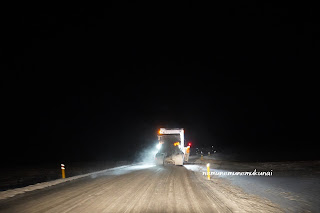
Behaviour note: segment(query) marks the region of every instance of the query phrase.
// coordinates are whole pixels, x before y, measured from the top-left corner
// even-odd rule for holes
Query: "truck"
[[[160,129],[158,133],[158,143],[157,145],[158,151],[155,156],[155,161],[156,165],[172,164],[177,165],[182,165],[185,163],[183,162],[188,162],[190,150],[190,144],[187,145],[189,146],[185,146],[184,135],[184,129],[182,128],[160,128]]]

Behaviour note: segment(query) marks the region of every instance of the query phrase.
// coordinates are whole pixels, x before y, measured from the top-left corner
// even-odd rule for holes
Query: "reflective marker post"
[[[201,153],[201,161],[203,161],[203,155]]]
[[[208,162],[207,167],[207,177],[209,181],[210,179],[210,164]]]
[[[62,178],[65,178],[65,167],[64,169],[65,165],[63,164],[61,164]]]

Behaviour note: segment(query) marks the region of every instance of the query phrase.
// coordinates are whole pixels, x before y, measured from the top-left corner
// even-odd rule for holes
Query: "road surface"
[[[135,165],[105,173],[60,184],[43,189],[25,193],[17,196],[0,201],[0,213],[11,212],[75,212],[79,213],[84,212],[282,212],[282,210],[276,205],[267,200],[255,196],[249,195],[236,188],[231,185],[225,184],[221,178],[214,178],[210,182],[201,173],[188,170],[186,167],[169,165],[164,166],[144,165]]]

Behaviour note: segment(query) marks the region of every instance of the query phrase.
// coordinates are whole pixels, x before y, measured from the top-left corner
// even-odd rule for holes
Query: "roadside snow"
[[[280,205],[284,210],[291,212],[302,212],[306,211],[313,212],[317,212],[320,208],[320,202],[318,198],[320,191],[320,178],[318,166],[320,162],[277,162],[257,163],[245,164],[247,163],[218,161],[209,160],[205,158],[204,162],[198,161],[194,162],[200,165],[184,165],[187,169],[195,172],[204,178],[207,178],[202,173],[207,171],[205,164],[206,163],[210,162],[211,172],[221,172],[246,171],[252,172],[255,168],[258,171],[268,171],[273,170],[273,176],[248,176],[216,175],[211,176],[212,179],[218,180],[219,178],[227,181],[233,185],[239,187],[246,193],[256,195],[260,197],[265,198],[276,204]]]
[[[222,178],[216,175],[212,175],[210,180],[206,180],[208,178],[201,173],[206,172],[206,167],[203,165],[185,165],[184,167],[191,171],[193,171],[195,176],[195,180],[199,187],[203,186],[202,191],[214,199],[216,204],[220,205],[227,206],[229,211],[226,210],[222,212],[267,212],[271,213],[280,212],[284,212],[280,206],[275,203],[263,198],[264,197],[257,196],[251,193],[247,193],[239,187],[226,180],[225,178]]]
[[[20,188],[13,189],[0,192],[0,200],[1,200],[16,196],[16,195],[24,193],[30,191],[41,189],[55,185],[66,182],[70,181],[89,176],[96,177],[100,174],[102,174],[108,171],[118,170],[121,169],[136,165],[138,164],[130,164],[132,165],[128,165],[116,167],[108,169],[90,173],[81,175],[74,176],[63,179],[59,179],[51,181],[39,183]]]

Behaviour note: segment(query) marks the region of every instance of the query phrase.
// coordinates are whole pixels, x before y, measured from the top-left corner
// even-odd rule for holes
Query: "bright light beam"
[[[158,143],[156,147],[159,151],[160,149],[162,144],[159,143],[159,145]]]

